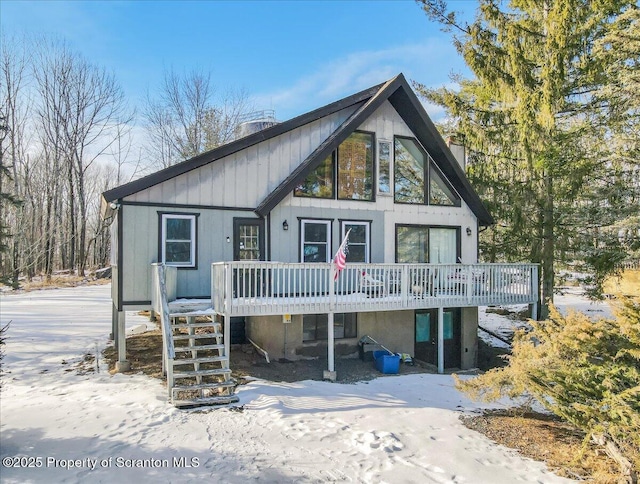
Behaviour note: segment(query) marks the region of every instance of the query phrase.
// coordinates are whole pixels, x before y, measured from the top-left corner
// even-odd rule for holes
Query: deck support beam
[[[229,359],[227,360],[230,364],[230,351],[231,341],[230,332],[231,316],[226,313],[225,312],[224,316],[223,341],[225,350],[225,354]]]
[[[438,327],[437,355],[438,353],[438,373],[443,375],[444,371],[444,333],[443,335],[444,327],[444,308],[440,307],[438,309],[437,323]]]
[[[118,360],[116,363],[116,372],[125,372],[131,370],[131,364],[126,358],[126,313],[123,311],[118,311],[117,316],[117,331],[115,336],[116,338]]]
[[[328,316],[328,372],[335,372],[335,366],[334,343],[334,313],[329,311]]]

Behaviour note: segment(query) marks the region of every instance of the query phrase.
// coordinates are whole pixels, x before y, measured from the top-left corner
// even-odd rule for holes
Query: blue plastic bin
[[[399,372],[400,356],[391,354],[384,350],[373,351],[373,356],[375,361],[375,365],[377,370],[384,374],[398,374]]]

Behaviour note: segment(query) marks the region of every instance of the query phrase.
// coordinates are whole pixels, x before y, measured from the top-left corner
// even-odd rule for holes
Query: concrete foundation
[[[299,360],[305,358],[325,358],[328,350],[327,340],[303,342],[302,315],[292,315],[290,323],[284,323],[282,315],[271,316],[247,317],[245,329],[249,338],[268,352],[270,358],[277,359]],[[401,311],[391,311],[359,313],[357,317],[357,338],[336,339],[334,349],[336,358],[358,353],[358,341],[363,335],[368,335],[393,352],[415,355],[415,317],[413,309]],[[461,369],[476,368],[478,312],[475,308],[463,308],[461,312]]]

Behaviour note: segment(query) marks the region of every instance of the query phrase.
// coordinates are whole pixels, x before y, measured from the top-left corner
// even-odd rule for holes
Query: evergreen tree
[[[604,444],[626,473],[633,477],[632,469],[640,469],[640,302],[627,299],[621,303],[615,320],[602,319],[594,322],[582,313],[571,313],[566,318],[552,307],[548,321],[533,323],[533,330],[528,333],[521,331],[515,334],[512,353],[508,358],[508,366],[491,370],[480,376],[463,382],[458,379],[458,387],[473,398],[493,401],[503,396],[515,397],[532,396],[544,407],[583,430],[588,438]]]
[[[459,89],[428,89],[418,83],[416,87],[425,98],[445,107],[456,124],[457,135],[470,149],[469,176],[499,223],[484,234],[482,249],[486,260],[530,261],[542,264],[542,299],[545,304],[541,316],[546,317],[546,304],[552,302],[556,260],[572,257],[585,247],[576,245],[582,238],[583,229],[572,215],[587,206],[581,201],[584,190],[608,171],[610,156],[609,144],[602,142],[614,135],[609,124],[604,121],[610,108],[603,87],[609,85],[610,47],[605,43],[620,16],[637,9],[634,2],[626,0],[607,0],[512,1],[505,7],[494,0],[480,0],[475,20],[469,24],[460,23],[442,0],[419,0],[427,14],[453,32],[456,47],[476,77],[470,80],[458,79]],[[625,121],[619,117],[620,126],[626,126]],[[620,62],[627,62],[622,53]]]

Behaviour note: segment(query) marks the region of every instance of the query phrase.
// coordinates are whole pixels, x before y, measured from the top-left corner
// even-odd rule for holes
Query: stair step
[[[226,382],[208,383],[189,385],[177,385],[172,388],[172,392],[182,391],[186,391],[203,389],[216,388],[231,388],[237,385],[237,381],[224,381]]]
[[[171,326],[172,329],[191,328],[198,328],[209,327],[218,328],[220,327],[220,323],[205,322],[201,323],[172,323]]]
[[[239,402],[238,396],[234,395],[230,396],[226,396],[208,397],[192,399],[182,400],[175,400],[171,403],[177,407],[193,407],[209,405],[222,405]]]
[[[183,334],[173,335],[174,341],[179,340],[185,340],[193,338],[194,339],[206,339],[219,338],[223,337],[223,333],[215,332],[213,333],[205,333],[190,335]]]
[[[169,316],[173,318],[174,317],[208,317],[214,315],[216,312],[210,309],[208,310],[200,310],[186,311],[170,312]]]
[[[183,346],[179,346],[174,347],[175,352],[184,352],[191,351],[218,350],[224,349],[224,344],[211,344],[209,345],[203,345]]]
[[[181,370],[173,375],[174,379],[183,378],[192,378],[198,376],[229,375],[231,374],[231,370],[227,368],[220,369],[213,369],[201,370],[185,371]]]
[[[188,364],[201,363],[206,363],[221,362],[228,361],[228,356],[216,356],[214,357],[207,357],[191,358],[187,358],[173,359],[173,366]]]

